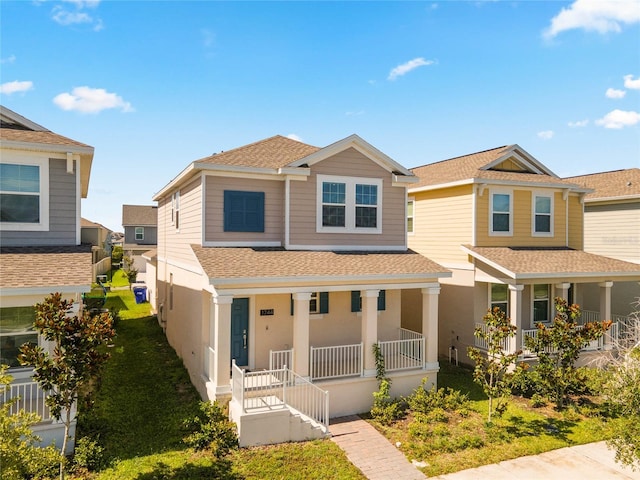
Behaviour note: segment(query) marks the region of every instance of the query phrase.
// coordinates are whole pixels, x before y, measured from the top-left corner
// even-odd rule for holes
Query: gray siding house
[[[124,230],[124,240],[123,249],[126,254],[131,255],[134,261],[134,267],[141,273],[146,273],[146,261],[141,257],[144,253],[155,248],[157,244],[158,233],[158,210],[157,206],[142,205],[123,205],[122,210],[122,223]]]

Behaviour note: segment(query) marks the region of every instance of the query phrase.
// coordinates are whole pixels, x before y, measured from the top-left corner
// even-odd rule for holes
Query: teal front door
[[[249,298],[234,298],[232,303],[231,320],[231,359],[236,361],[237,366],[248,366],[249,312]]]

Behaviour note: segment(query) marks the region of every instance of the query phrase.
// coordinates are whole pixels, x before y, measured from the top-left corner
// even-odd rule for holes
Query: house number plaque
[[[260,315],[263,316],[273,316],[274,314],[274,309],[261,309],[260,311]]]

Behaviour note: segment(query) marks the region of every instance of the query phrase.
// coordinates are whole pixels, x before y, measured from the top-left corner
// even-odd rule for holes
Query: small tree
[[[111,252],[112,265],[119,264],[123,261],[122,260],[124,254],[122,246],[118,245],[114,245]]]
[[[132,256],[132,252],[130,252],[122,257],[123,265],[123,269],[126,275],[130,285],[130,290],[132,284],[135,283],[137,277],[138,271],[134,266],[134,260]]]
[[[474,375],[474,381],[482,387],[489,400],[487,422],[491,423],[493,413],[500,415],[507,407],[506,399],[512,393],[507,378],[508,372],[514,368],[520,351],[509,353],[505,350],[510,340],[516,335],[517,326],[511,324],[503,311],[498,307],[493,307],[483,318],[485,328],[477,327],[474,332],[474,336],[484,341],[488,350],[484,352],[474,347],[468,347],[468,355],[475,362]]]
[[[541,323],[537,324],[537,335],[533,337],[525,337],[525,346],[537,355],[538,363],[536,370],[540,376],[543,390],[550,399],[555,402],[558,410],[564,408],[568,390],[577,380],[577,372],[575,364],[579,357],[580,351],[592,342],[601,338],[611,325],[611,321],[589,322],[581,326],[577,322],[581,315],[581,311],[578,305],[574,304],[570,305],[562,298],[555,298],[555,306],[556,314],[551,326],[547,326]]]
[[[73,407],[79,396],[88,394],[90,384],[96,378],[109,355],[102,347],[110,341],[115,335],[112,325],[112,317],[108,313],[92,316],[86,309],[76,316],[68,314],[73,303],[63,299],[60,293],[53,293],[35,307],[36,311],[35,328],[44,339],[54,344],[52,354],[36,344],[23,344],[19,360],[22,365],[32,365],[34,369],[33,377],[45,391],[49,392],[46,402],[53,418],[64,423],[64,437],[61,449],[62,459],[60,463],[60,478],[64,478],[64,460],[73,414]]]

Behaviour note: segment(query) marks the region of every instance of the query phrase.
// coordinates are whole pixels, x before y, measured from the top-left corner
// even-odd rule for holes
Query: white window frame
[[[532,236],[543,237],[552,237],[554,234],[554,193],[532,192]],[[540,232],[536,231],[536,215],[548,215],[545,213],[536,213],[536,199],[542,197],[550,199],[550,213],[548,214],[550,218],[550,232]]]
[[[319,314],[320,312],[320,297],[319,292],[311,292],[310,294],[309,305],[309,313],[312,314]],[[315,308],[313,308],[314,303],[312,302],[315,302]]]
[[[134,237],[136,241],[140,241],[144,240],[144,227],[135,227],[134,232]],[[138,237],[139,235],[140,232],[140,238]]]
[[[179,230],[180,196],[180,191],[177,191],[172,194],[171,205],[171,219],[172,225],[174,225],[176,230]]]
[[[538,323],[542,323],[547,324],[551,323],[552,319],[551,305],[552,294],[551,289],[551,285],[547,284],[531,284],[531,312],[530,316],[531,320],[531,326],[534,327]],[[544,299],[541,298],[539,301],[547,301],[547,319],[543,321],[536,321],[534,317],[535,308],[534,308],[536,300],[535,295],[535,289],[536,285],[543,285],[547,287],[547,297]]]
[[[488,283],[488,298],[489,310],[493,312],[494,305],[499,303],[504,305],[505,301],[493,302],[492,297],[492,289],[493,285],[500,285],[505,287],[507,291],[506,302],[506,310],[505,314],[508,318],[510,309],[510,298],[509,287],[507,284],[495,283]]]
[[[415,197],[407,197],[407,213],[406,217],[407,225],[407,235],[414,235],[416,228],[416,204]],[[412,215],[409,215],[409,204],[411,203],[413,207]],[[410,217],[412,221],[412,228],[413,229],[409,230],[409,221]]]
[[[27,165],[39,167],[39,223],[21,222],[0,222],[0,227],[5,231],[49,231],[49,158],[43,158],[33,157],[17,158],[12,155],[7,155],[0,163],[11,165]],[[2,193],[15,194],[21,194],[18,192],[12,192],[8,191]]]
[[[351,177],[347,177],[328,175],[317,175],[317,195],[316,233],[346,233],[369,234],[382,234],[382,193],[383,181],[379,178]],[[322,191],[324,182],[341,183],[345,184],[345,227],[330,227],[322,225],[323,198]],[[376,228],[364,227],[356,227],[355,223],[356,219],[356,185],[375,185],[377,189],[376,220]],[[366,205],[372,207],[374,205]]]
[[[491,189],[489,196],[489,236],[513,236],[513,220],[514,214],[513,210],[514,198],[514,194],[513,190],[503,189]],[[494,231],[493,219],[494,213],[503,214],[508,213],[509,217],[509,231]],[[494,200],[494,195],[509,195],[509,212],[494,212],[493,206]]]

